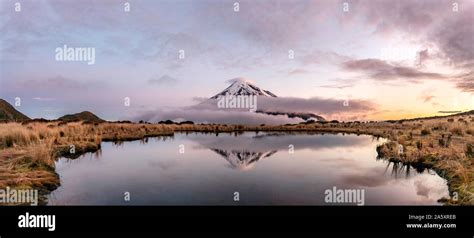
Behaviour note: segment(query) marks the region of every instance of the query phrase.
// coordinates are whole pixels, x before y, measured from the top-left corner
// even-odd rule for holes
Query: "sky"
[[[285,122],[295,122],[289,118],[250,114],[240,115],[218,111],[203,110],[193,106],[225,89],[231,79],[242,77],[252,81],[256,85],[275,94],[280,98],[272,104],[286,105],[288,111],[313,112],[328,119],[347,120],[385,120],[440,115],[439,111],[464,111],[474,109],[474,0],[340,0],[251,0],[204,0],[198,1],[184,0],[162,1],[133,0],[74,1],[58,0],[40,1],[0,0],[0,97],[14,104],[16,98],[21,98],[21,105],[16,109],[33,118],[55,119],[65,114],[89,110],[107,120],[142,119],[185,119],[209,122],[228,121],[274,122],[278,119]],[[95,48],[95,63],[90,65],[83,61],[57,61],[56,49],[65,46],[76,48]],[[346,99],[350,106],[341,106]],[[130,99],[126,107],[125,98]]]

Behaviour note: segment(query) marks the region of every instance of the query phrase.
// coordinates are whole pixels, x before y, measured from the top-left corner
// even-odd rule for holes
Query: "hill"
[[[106,121],[102,119],[97,116],[91,112],[87,111],[84,111],[79,113],[73,114],[69,114],[58,118],[58,120],[65,121],[79,121],[98,122],[102,122]]]
[[[10,104],[6,101],[2,99],[0,99],[0,121],[23,121],[31,119],[17,110]]]

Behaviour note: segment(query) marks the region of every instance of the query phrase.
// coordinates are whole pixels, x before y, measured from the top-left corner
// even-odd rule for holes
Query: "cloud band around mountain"
[[[197,122],[239,124],[274,124],[299,123],[305,120],[298,118],[290,118],[285,115],[270,115],[250,112],[247,110],[223,109],[217,108],[217,100],[201,99],[197,99],[201,102],[195,105],[178,109],[149,111],[143,112],[132,119],[137,120],[143,120],[151,122],[155,122],[163,120],[189,120]],[[368,115],[377,111],[377,105],[371,101],[358,99],[348,100],[347,106],[344,105],[344,99],[326,99],[314,97],[309,99],[289,97],[280,97],[276,98],[270,97],[258,97],[257,108],[259,111],[272,112],[284,112],[313,113],[324,117],[327,119],[339,118],[337,119],[352,120],[357,119],[362,120]]]

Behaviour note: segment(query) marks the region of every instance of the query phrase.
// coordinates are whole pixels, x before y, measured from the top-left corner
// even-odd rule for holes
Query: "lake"
[[[377,158],[376,146],[386,140],[364,135],[325,134],[254,132],[246,132],[239,134],[229,134],[177,133],[172,137],[159,137],[136,141],[119,143],[103,142],[101,150],[94,153],[87,153],[76,159],[61,158],[56,164],[56,171],[60,176],[61,186],[48,196],[48,205],[342,205],[326,202],[325,193],[332,188],[364,191],[364,205],[427,205],[440,204],[436,201],[443,197],[449,197],[447,182],[430,169],[417,169]]]

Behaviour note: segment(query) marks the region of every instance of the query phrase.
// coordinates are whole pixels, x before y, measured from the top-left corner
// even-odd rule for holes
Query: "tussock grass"
[[[423,128],[418,134],[415,126],[416,120],[402,123],[408,127],[402,129],[405,135],[407,132],[410,136],[399,136],[399,138],[390,138],[390,142],[379,146],[377,149],[379,156],[395,161],[411,164],[415,164],[420,163],[429,168],[433,169],[448,180],[449,187],[451,193],[457,192],[459,196],[459,200],[444,200],[448,204],[474,204],[474,184],[473,149],[474,139],[472,135],[474,128],[473,121],[466,117],[460,116],[454,116],[448,119],[443,118],[427,120],[423,120]],[[398,145],[404,145],[404,153],[399,153]],[[431,128],[429,133],[422,131],[429,128]]]
[[[29,123],[4,123],[0,124],[0,188],[10,187],[17,188],[34,188],[39,189],[41,194],[45,194],[59,186],[59,178],[55,171],[55,161],[62,156],[72,158],[78,157],[83,153],[97,151],[100,147],[101,141],[111,141],[132,140],[141,139],[145,137],[163,135],[169,135],[173,133],[172,129],[164,125],[150,125],[111,123],[92,124],[79,122],[63,123],[65,122],[33,122]],[[75,148],[75,154],[70,154],[70,148],[72,144]]]
[[[446,200],[447,204],[474,204],[474,171],[473,164],[474,122],[470,118],[459,116],[454,116],[448,119],[444,118],[379,122],[327,122],[323,123],[313,122],[298,124],[274,125],[257,125],[187,124],[167,124],[131,123],[127,122],[115,123],[52,122],[6,123],[0,124],[0,188],[7,186],[14,187],[32,187],[48,191],[54,190],[59,184],[59,178],[55,172],[54,164],[57,159],[62,156],[74,158],[85,152],[93,152],[99,150],[102,141],[112,141],[118,143],[130,140],[141,140],[155,136],[171,135],[175,132],[234,133],[248,131],[271,131],[329,133],[343,133],[364,134],[387,138],[388,142],[377,147],[377,151],[380,157],[399,162],[432,168],[449,181],[450,192],[457,192],[460,198],[458,201]],[[75,145],[76,154],[69,154],[70,145]]]

